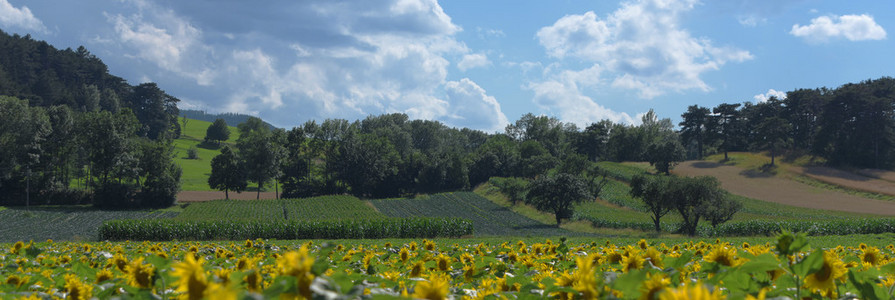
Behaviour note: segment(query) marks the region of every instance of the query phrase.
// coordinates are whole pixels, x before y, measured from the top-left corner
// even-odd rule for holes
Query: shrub
[[[194,146],[191,146],[187,151],[187,159],[192,159],[196,160],[199,159],[198,149]]]

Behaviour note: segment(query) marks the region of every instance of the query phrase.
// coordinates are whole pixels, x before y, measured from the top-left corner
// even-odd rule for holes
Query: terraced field
[[[61,207],[17,208],[13,207],[0,211],[0,220],[4,221],[4,226],[0,227],[0,242],[13,242],[21,240],[44,241],[48,239],[59,240],[79,240],[92,241],[97,239],[97,230],[104,221],[120,219],[170,218],[176,216],[177,212],[125,210],[119,211],[98,210],[88,207]]]
[[[238,220],[242,221],[253,220],[313,220],[336,219],[365,219],[384,218],[385,216],[355,197],[349,196],[323,196],[314,198],[267,200],[219,200],[203,202],[190,203],[176,219],[193,221],[204,220]]]
[[[550,226],[522,216],[504,207],[498,205],[472,192],[457,192],[434,195],[418,199],[393,199],[371,200],[372,204],[382,213],[389,217],[452,217],[470,219],[473,223],[475,236],[515,236],[519,237],[530,236],[569,236],[582,234]]]

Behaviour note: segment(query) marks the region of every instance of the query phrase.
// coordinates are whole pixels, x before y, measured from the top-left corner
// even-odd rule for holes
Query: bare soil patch
[[[826,183],[832,184],[858,190],[875,193],[889,195],[895,195],[895,182],[881,178],[888,178],[895,179],[895,175],[892,171],[874,170],[860,170],[855,173],[833,168],[816,166],[810,167],[795,167],[791,169],[798,173]]]
[[[198,202],[225,199],[225,193],[221,191],[181,191],[177,196],[177,202]],[[246,191],[248,192],[237,193],[233,192],[229,192],[229,198],[239,200],[255,200],[257,196],[257,192]],[[261,192],[260,199],[275,199],[276,196],[275,192]]]
[[[869,214],[884,215],[895,215],[895,202],[884,201],[865,198],[840,192],[827,190],[812,186],[792,180],[756,172],[751,172],[741,168],[708,161],[688,161],[680,164],[672,171],[676,174],[687,176],[714,176],[722,182],[722,187],[731,193],[755,199],[801,207]]]

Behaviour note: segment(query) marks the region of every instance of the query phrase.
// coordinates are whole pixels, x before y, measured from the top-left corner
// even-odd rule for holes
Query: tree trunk
[[[771,166],[774,166],[775,162],[775,156],[772,151],[771,156]]]
[[[228,200],[229,200],[229,198],[228,189],[223,190],[225,191],[225,199]]]
[[[728,152],[725,148],[724,156],[725,155],[724,161],[726,161],[724,162],[728,161]]]
[[[258,182],[258,184],[256,198],[256,200],[259,200],[260,198],[260,193],[263,186],[263,181],[262,183],[260,179]]]
[[[279,195],[278,186],[279,186],[278,182],[278,178],[275,178],[275,197],[278,201],[279,197]]]
[[[556,225],[558,227],[560,227],[561,223],[561,216],[557,213],[556,215],[555,213]]]
[[[657,232],[661,232],[660,219],[659,217],[655,216],[653,216],[654,227],[656,231]]]

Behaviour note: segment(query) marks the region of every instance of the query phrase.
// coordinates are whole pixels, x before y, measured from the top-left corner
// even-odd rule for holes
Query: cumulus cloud
[[[786,92],[780,91],[778,91],[774,89],[769,89],[766,93],[760,94],[758,94],[753,97],[756,102],[763,102],[767,101],[770,97],[774,97],[780,100],[782,100],[786,99]]]
[[[115,28],[115,37],[132,56],[157,64],[162,69],[185,78],[207,78],[210,85],[184,96],[222,111],[232,111],[259,115],[276,125],[293,126],[310,119],[340,118],[351,119],[363,118],[369,114],[406,113],[411,117],[443,121],[448,124],[490,130],[507,123],[497,100],[471,80],[447,81],[450,58],[462,57],[456,66],[461,70],[490,65],[485,54],[472,54],[470,49],[454,37],[461,30],[434,0],[342,1],[275,1],[261,5],[243,3],[197,0],[171,3],[172,8],[159,8],[153,3],[137,1],[139,13],[112,16],[107,19]],[[199,13],[211,5],[217,9],[215,14]],[[235,18],[246,22],[231,22]],[[150,46],[159,46],[153,49],[142,49]]]
[[[458,70],[465,71],[472,68],[483,67],[490,65],[491,63],[485,54],[478,53],[476,54],[470,54],[464,55],[460,62],[457,64]]]
[[[48,31],[41,20],[35,17],[28,7],[23,5],[20,9],[15,7],[7,0],[0,0],[0,25],[12,27],[16,27],[39,32],[46,32]]]
[[[577,15],[568,15],[559,19],[553,24],[540,29],[536,36],[549,55],[561,60],[571,58],[601,66],[613,87],[638,91],[640,98],[652,98],[673,91],[681,91],[693,89],[707,91],[711,88],[700,78],[702,73],[719,69],[728,62],[741,62],[754,58],[750,52],[732,47],[720,47],[713,45],[710,39],[693,37],[687,30],[680,28],[679,23],[682,13],[692,10],[698,1],[694,0],[667,1],[661,0],[642,0],[623,3],[621,8],[604,18],[600,18],[592,11]]]
[[[810,42],[826,42],[831,40],[844,38],[850,41],[877,40],[881,40],[886,38],[886,32],[881,26],[877,24],[872,16],[865,14],[859,15],[825,16],[818,17],[811,20],[811,24],[802,26],[798,24],[794,24],[790,32],[793,36],[800,37]]]
[[[454,126],[473,128],[479,128],[491,132],[502,131],[509,122],[507,118],[501,110],[500,103],[492,96],[488,96],[485,90],[468,78],[464,78],[459,81],[450,81],[446,83],[445,88],[447,92],[446,100],[451,104],[451,108],[446,120],[450,124]]]
[[[160,8],[138,1],[139,12],[133,15],[125,16],[120,14],[112,15],[106,14],[107,19],[114,27],[117,37],[122,46],[134,52],[133,56],[153,63],[161,68],[195,80],[197,84],[206,86],[211,85],[214,75],[212,70],[202,65],[211,53],[211,48],[201,44],[202,32],[183,19],[175,15],[173,11]]]
[[[527,88],[534,92],[534,103],[544,110],[556,114],[562,121],[574,123],[582,128],[591,123],[606,119],[619,123],[634,124],[634,120],[627,113],[614,111],[599,104],[591,98],[582,93],[582,87],[594,86],[600,83],[598,79],[602,70],[597,66],[580,71],[573,71],[567,70],[545,81],[528,83]]]

